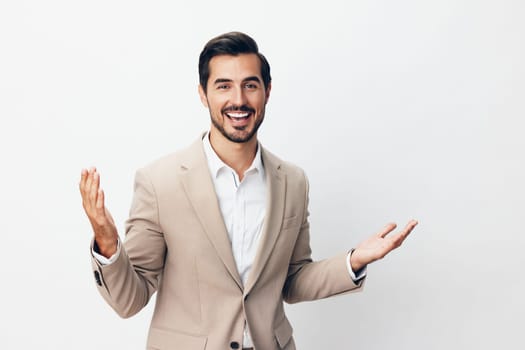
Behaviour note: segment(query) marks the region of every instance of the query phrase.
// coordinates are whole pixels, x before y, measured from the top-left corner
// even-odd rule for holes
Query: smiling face
[[[269,98],[270,86],[265,88],[261,74],[261,65],[259,57],[255,54],[240,54],[235,56],[229,55],[221,55],[213,57],[208,64],[210,72],[206,91],[199,85],[199,92],[202,103],[209,109],[212,125],[210,132],[212,137],[221,136],[232,142],[239,143],[245,143],[253,139],[264,118],[266,104]]]

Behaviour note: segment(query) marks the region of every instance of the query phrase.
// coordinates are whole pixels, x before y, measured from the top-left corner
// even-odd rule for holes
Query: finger
[[[86,170],[86,177],[84,185],[84,190],[86,194],[90,193],[91,185],[93,180],[92,175],[93,177],[93,168],[89,168],[91,169]]]
[[[394,223],[388,223],[383,230],[377,233],[378,236],[382,238],[383,238],[395,229],[398,226]]]
[[[394,236],[392,236],[392,241],[393,243],[396,247],[400,246],[412,231],[418,223],[416,220],[411,220],[405,227],[403,230]]]
[[[88,192],[91,181],[90,176],[90,170],[86,169],[82,169],[81,175],[80,186],[82,196],[85,196]]]
[[[99,189],[97,195],[96,206],[95,204],[97,214],[100,218],[105,217],[104,198],[105,198],[104,193],[105,192],[101,189]]]
[[[93,168],[89,168],[91,169],[83,169],[81,175],[81,182],[80,187],[82,198],[84,208],[87,209],[90,207],[90,199],[91,189],[93,181]]]
[[[95,207],[96,205],[97,198],[99,189],[100,180],[100,176],[96,170],[95,169],[88,179],[88,180],[92,180],[90,182],[89,192],[88,197],[89,195],[89,202],[91,207]]]
[[[81,175],[79,184],[79,188],[82,193],[84,189],[87,177],[87,171],[86,169],[82,169],[81,171]]]
[[[401,233],[404,239],[409,235],[416,226],[419,223],[415,220],[412,220],[408,222],[404,229]]]

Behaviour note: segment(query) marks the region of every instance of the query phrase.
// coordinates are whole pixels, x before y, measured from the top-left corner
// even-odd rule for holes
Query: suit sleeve
[[[111,307],[122,317],[129,317],[137,313],[146,305],[158,286],[159,280],[164,264],[166,249],[164,238],[159,222],[157,198],[153,184],[147,174],[146,170],[142,169],[136,172],[133,198],[129,218],[126,223],[126,235],[118,258],[111,265],[102,265],[93,257],[92,262],[97,280],[98,290]]]
[[[314,262],[311,257],[310,238],[310,227],[308,219],[309,185],[307,179],[303,172],[304,182],[304,216],[291,258],[289,265],[287,278],[283,290],[283,297],[286,302],[293,303],[315,300],[359,290],[363,287],[364,279],[362,279],[356,283],[352,280],[348,272],[346,264],[346,259],[349,252],[342,253],[330,258]]]

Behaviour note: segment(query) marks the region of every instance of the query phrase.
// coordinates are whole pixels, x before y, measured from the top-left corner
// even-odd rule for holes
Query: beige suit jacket
[[[167,156],[137,171],[130,216],[126,224],[126,235],[120,254],[114,263],[103,266],[94,258],[93,265],[99,291],[112,308],[122,317],[129,317],[140,311],[148,302],[153,293],[157,292],[156,303],[147,341],[147,349],[222,350],[242,347],[243,329],[247,321],[254,346],[257,350],[295,349],[291,327],[283,308],[283,301],[292,303],[323,298],[361,288],[362,280],[357,286],[349,276],[345,262],[346,252],[332,258],[312,263],[309,239],[308,204],[308,183],[303,171],[297,167],[283,161],[262,148],[262,158],[267,176],[268,194],[268,207],[261,240],[246,286],[242,284],[233,256],[231,246],[218,203],[200,138],[187,149]]]

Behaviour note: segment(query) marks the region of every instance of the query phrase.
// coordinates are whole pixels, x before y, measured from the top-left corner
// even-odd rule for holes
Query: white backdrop
[[[273,91],[259,138],[268,149],[305,168],[311,183],[311,217],[313,254],[317,260],[344,251],[392,220],[403,226],[412,217],[421,223],[400,250],[370,266],[365,290],[361,293],[287,307],[299,349],[522,349],[525,305],[523,214],[525,207],[523,118],[525,114],[525,4],[519,0],[362,1],[278,2],[217,1],[201,2],[96,0],[88,2],[68,1],[7,0],[0,2],[0,137],[1,175],[0,216],[2,222],[0,311],[0,349],[144,349],[153,304],[131,319],[121,320],[103,301],[96,290],[89,259],[90,228],[82,210],[77,185],[81,168],[94,165],[100,169],[110,208],[121,230],[128,212],[135,169],[154,159],[190,143],[209,125],[209,116],[197,98],[197,59],[205,41],[228,30],[241,30],[253,36],[272,65]]]

